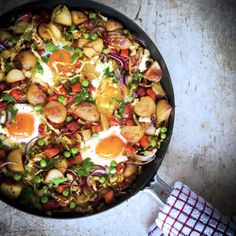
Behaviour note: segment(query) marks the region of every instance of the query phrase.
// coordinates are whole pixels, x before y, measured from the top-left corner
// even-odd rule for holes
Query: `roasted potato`
[[[71,26],[72,24],[72,19],[71,14],[68,8],[64,5],[60,5],[55,8],[54,9],[51,16],[51,21],[64,26]]]
[[[107,30],[108,31],[112,31],[119,30],[123,28],[123,25],[119,22],[115,20],[111,19],[108,19],[105,25],[105,26]]]
[[[68,163],[66,159],[64,159],[60,160],[60,161],[55,163],[54,167],[60,171],[64,174],[68,167]]]
[[[104,130],[110,129],[109,128],[109,121],[107,115],[104,113],[100,113],[100,118],[103,129]]]
[[[10,72],[9,71],[6,77],[6,82],[11,83],[18,82],[16,81],[21,81],[25,79],[25,77],[21,70],[16,69],[12,69]]]
[[[162,78],[162,70],[158,62],[156,61],[154,61],[148,69],[143,76],[143,78],[148,79],[146,80],[152,81],[158,83]]]
[[[0,42],[2,42],[7,39],[10,39],[12,37],[11,34],[4,30],[0,29]]]
[[[161,100],[159,100],[156,106],[156,112],[157,124],[160,124],[165,121],[168,120],[169,117],[171,113],[172,109],[171,105],[165,100],[163,99]]]
[[[95,105],[93,103],[89,102],[82,102],[74,109],[73,113],[82,119],[91,122],[95,122],[99,120],[99,114],[97,110]]]
[[[66,119],[67,113],[67,112],[64,105],[63,104],[56,101],[49,101],[51,102],[47,103],[43,110],[44,113],[49,120],[54,123],[61,123]]]
[[[130,47],[132,45],[129,39],[122,35],[117,35],[115,34],[108,37],[108,44],[115,48],[119,50],[120,49],[126,49]]]
[[[152,98],[151,98],[148,96],[143,96],[145,97],[141,97],[141,99],[137,102],[135,103],[134,108],[134,112],[141,117],[149,117],[153,114],[155,113],[156,107],[155,103]]]
[[[91,131],[90,129],[85,129],[87,130],[82,130],[81,133],[82,136],[84,141],[86,142],[87,141],[91,139],[91,134],[92,136]]]
[[[29,50],[21,50],[18,55],[15,57],[14,62],[16,68],[22,70],[20,69],[30,70],[35,67],[35,66],[37,63],[37,59],[33,52]]]
[[[50,183],[55,179],[64,177],[64,176],[60,170],[56,169],[51,169],[46,175],[44,180],[44,184],[45,183],[49,184]]]
[[[42,38],[46,40],[51,40],[49,39],[58,40],[62,38],[62,34],[59,28],[56,24],[51,23],[47,24],[43,23],[41,24],[40,24],[38,28],[38,32],[41,38]]]
[[[135,177],[135,176],[137,172],[137,167],[135,166],[130,165],[126,166],[126,167],[124,171],[124,177],[127,178],[131,178]]]
[[[43,91],[43,90],[39,88],[39,86],[35,84],[31,84],[28,89],[26,95],[26,97],[29,103],[33,105],[39,105],[37,104],[43,105],[45,104],[47,100],[47,96],[46,95]]]
[[[30,25],[30,23],[22,21],[19,22],[18,22],[14,25],[13,29],[14,33],[19,34],[23,34]]]
[[[156,83],[154,82],[152,86],[152,89],[155,93],[157,97],[158,98],[162,98],[166,96],[166,94],[160,83]]]
[[[99,55],[102,51],[104,47],[103,40],[100,38],[96,39],[98,40],[92,41],[84,46],[83,49],[85,55],[89,58],[91,58],[95,56],[95,55]]]
[[[81,70],[81,75],[82,73],[83,77],[90,81],[96,79],[100,76],[100,74],[97,70],[96,72],[96,64],[86,63]]]
[[[121,128],[121,134],[127,141],[128,142],[132,144],[134,144],[138,142],[139,142],[139,141],[144,134],[144,129],[140,126],[125,126]]]
[[[10,164],[8,165],[8,169],[13,172],[24,172],[24,168],[22,158],[22,153],[20,149],[17,149],[12,151],[8,154],[7,159],[7,161],[12,162],[14,162],[14,164]]]
[[[2,182],[0,188],[2,194],[7,197],[11,199],[16,199],[20,194],[22,190],[22,185],[20,183],[12,182]]]
[[[75,25],[79,25],[87,21],[88,19],[88,17],[83,12],[79,11],[71,11],[71,15],[73,24]]]
[[[81,38],[79,40],[78,38],[77,45],[79,48],[83,48],[84,46],[90,42],[90,40],[89,39]]]

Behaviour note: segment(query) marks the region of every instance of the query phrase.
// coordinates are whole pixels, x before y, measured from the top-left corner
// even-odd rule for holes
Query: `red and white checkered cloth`
[[[156,220],[154,224],[150,227],[148,235],[151,236],[163,235],[178,236],[185,236],[214,235],[214,236],[227,235],[229,236],[236,235],[236,225],[233,221],[228,218],[224,216],[217,210],[212,207],[212,205],[205,201],[203,198],[198,196],[195,192],[191,191],[188,187],[180,182],[176,182],[174,187],[169,197],[168,197],[166,205],[160,211]]]

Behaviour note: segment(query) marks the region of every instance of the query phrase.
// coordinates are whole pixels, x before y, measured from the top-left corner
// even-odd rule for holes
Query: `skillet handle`
[[[146,187],[143,191],[148,193],[154,197],[161,206],[162,207],[166,204],[168,196],[170,195],[172,188],[166,183],[157,175],[156,176],[155,174],[154,179],[151,183],[150,181],[150,185]]]

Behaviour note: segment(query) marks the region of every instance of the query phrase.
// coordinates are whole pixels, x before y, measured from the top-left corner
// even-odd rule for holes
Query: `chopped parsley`
[[[42,65],[38,62],[36,65],[36,69],[38,73],[39,72],[41,74],[45,73],[44,72]]]
[[[65,50],[73,52],[74,51],[72,47],[68,45],[66,45],[62,47],[65,49]]]
[[[76,166],[75,173],[76,171],[77,175],[82,176],[86,176],[89,172],[93,166],[94,165],[93,161],[92,163],[90,158],[86,158],[77,168]]]
[[[44,61],[42,62],[48,63],[49,59],[49,57],[47,56],[43,56],[40,58]]]
[[[2,96],[1,97],[2,101],[5,101],[11,103],[16,103],[16,101],[11,95],[4,93],[0,95]]]
[[[78,48],[76,48],[74,53],[71,58],[71,61],[74,63],[77,59],[77,58],[82,56],[83,52],[82,49]]]
[[[5,70],[7,73],[13,69],[13,67],[9,65],[6,65],[5,68]]]
[[[48,52],[52,52],[53,53],[58,51],[59,49],[57,46],[51,43],[46,43],[46,47],[45,47]]]
[[[71,34],[67,34],[65,37],[66,40],[71,41],[73,40],[73,35]]]
[[[15,123],[15,118],[18,111],[18,109],[15,109],[13,104],[11,103],[7,105],[7,112],[8,110],[11,114],[11,122],[14,123]]]
[[[112,70],[111,72],[109,67],[107,67],[103,72],[103,76],[106,77],[112,78],[113,83],[117,83],[118,81],[118,79],[116,75]]]
[[[33,36],[29,33],[25,33],[23,36],[23,39],[26,41],[30,41],[32,37]]]
[[[67,181],[67,178],[63,177],[58,178],[54,179],[53,179],[51,184],[52,186],[52,187],[56,188],[62,183]]]
[[[13,36],[11,39],[11,41],[15,44],[19,41],[19,37],[17,36]]]
[[[140,81],[141,77],[142,79],[143,74],[140,72],[138,72],[134,74],[133,75],[131,80],[128,84],[128,88],[131,89],[134,85],[138,85]]]
[[[124,109],[127,104],[126,102],[122,101],[121,100],[119,107],[116,109],[115,116],[119,121],[122,117]]]

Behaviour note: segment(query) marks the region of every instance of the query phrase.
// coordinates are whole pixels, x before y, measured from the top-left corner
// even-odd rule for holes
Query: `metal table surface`
[[[158,173],[167,183],[172,184],[177,180],[181,180],[209,201],[216,207],[226,214],[236,214],[236,92],[236,9],[235,1],[206,0],[170,0],[164,1],[146,0],[98,0],[111,6],[126,14],[145,30],[157,45],[166,62],[171,75],[175,92],[176,104],[176,117],[174,131],[168,152]],[[145,235],[148,227],[154,220],[158,210],[158,205],[153,198],[145,193],[141,192],[128,201],[115,208],[101,214],[86,218],[67,221],[43,219],[31,216],[8,207],[4,203],[0,203],[0,235],[69,235],[116,235]],[[11,1],[0,0],[0,13],[31,0]]]

